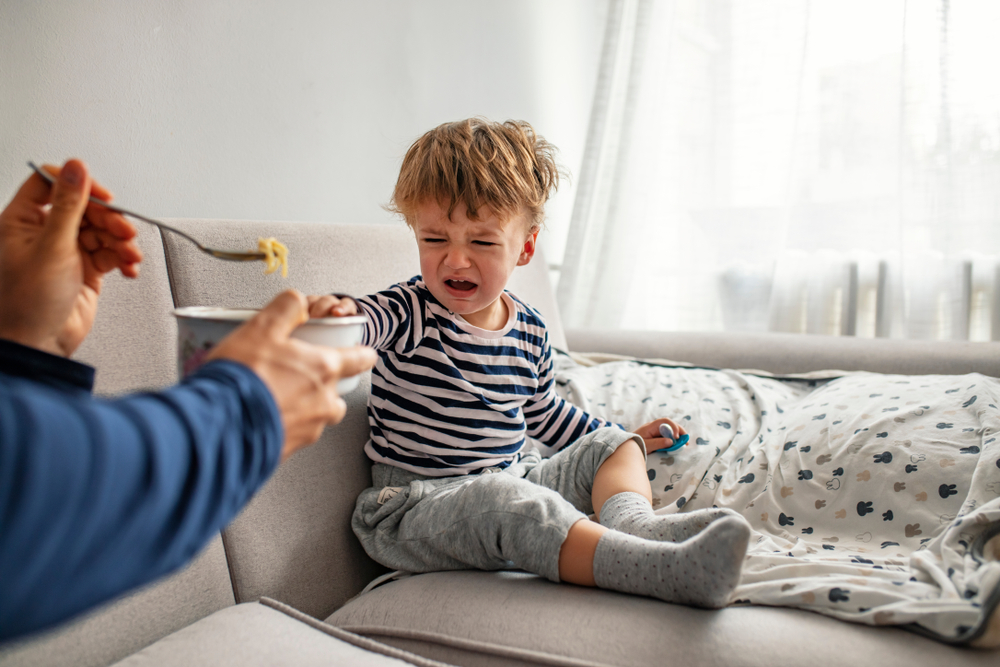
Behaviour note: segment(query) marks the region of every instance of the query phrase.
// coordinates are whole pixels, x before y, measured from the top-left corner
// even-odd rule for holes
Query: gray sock
[[[697,534],[714,521],[727,516],[741,516],[732,510],[721,508],[710,508],[682,514],[656,515],[647,499],[640,494],[632,492],[623,492],[613,496],[606,501],[600,510],[600,523],[608,528],[646,539],[669,542],[681,542]]]
[[[749,525],[744,520],[733,517],[724,517],[714,522],[697,535],[682,543],[672,543],[647,540],[612,530],[607,531],[599,540],[594,560],[594,575],[596,586],[621,592],[650,596],[669,602],[709,608],[725,607],[738,582],[750,535]]]

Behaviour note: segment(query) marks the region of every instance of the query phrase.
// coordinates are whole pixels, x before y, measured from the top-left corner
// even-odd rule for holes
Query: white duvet
[[[735,602],[797,607],[852,621],[876,625],[905,625],[947,642],[967,642],[977,637],[1000,600],[1000,562],[991,550],[1000,538],[1000,380],[976,374],[961,376],[891,376],[867,373],[829,374],[808,379],[771,377],[735,371],[675,367],[631,361],[613,361],[587,366],[563,358],[558,362],[557,383],[560,394],[597,416],[631,427],[665,416],[682,423],[691,436],[689,444],[677,452],[652,454],[647,462],[656,510],[665,514],[715,506],[732,508],[744,515],[755,529]]]

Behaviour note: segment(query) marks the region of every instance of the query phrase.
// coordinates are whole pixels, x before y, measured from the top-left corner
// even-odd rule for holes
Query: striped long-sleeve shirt
[[[613,424],[594,417],[562,399],[554,390],[551,350],[544,321],[536,310],[505,291],[502,297],[508,306],[509,320],[499,332],[479,329],[439,304],[418,276],[379,293],[355,299],[369,319],[363,342],[377,349],[380,356],[372,374],[372,387],[368,408],[371,437],[365,449],[370,459],[430,476],[447,476],[474,473],[489,467],[504,467],[515,461],[529,436],[558,451],[588,432]]]

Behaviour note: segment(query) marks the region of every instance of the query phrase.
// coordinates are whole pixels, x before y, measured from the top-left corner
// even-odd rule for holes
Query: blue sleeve
[[[278,409],[266,385],[250,369],[231,361],[214,361],[179,385],[158,393],[137,394],[114,400],[96,400],[83,391],[1,370],[0,377],[0,640],[43,629],[183,566],[230,521],[278,465],[284,436]]]

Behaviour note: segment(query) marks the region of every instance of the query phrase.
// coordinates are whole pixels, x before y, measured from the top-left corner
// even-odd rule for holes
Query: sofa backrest
[[[362,450],[369,434],[365,408],[368,378],[346,398],[349,413],[342,423],[325,431],[319,442],[287,460],[223,534],[237,601],[244,602],[267,596],[284,602],[321,619],[334,611],[383,570],[367,556],[349,528],[355,498],[370,482],[370,465]],[[294,288],[308,294],[336,292],[362,294],[414,275],[417,262],[406,228],[295,223],[232,222],[209,220],[170,220],[172,224],[200,239],[204,244],[223,249],[255,248],[258,237],[276,237],[289,248],[289,278],[264,274],[264,264],[223,262],[209,257],[175,235],[165,236],[165,250],[177,306],[261,307],[283,289]]]
[[[160,232],[149,225],[138,223],[138,238],[144,257],[140,267],[140,277],[128,280],[116,271],[105,278],[93,329],[74,356],[77,360],[97,368],[95,392],[102,395],[118,395],[138,390],[163,388],[176,382],[176,324],[171,312],[173,305]]]
[[[0,647],[0,667],[20,665],[72,665],[88,667],[112,663],[224,607],[234,604],[235,599],[220,535],[184,570],[103,606],[46,633]],[[74,358],[97,367],[95,392],[105,395],[117,395],[138,390],[162,388],[173,383],[176,377],[176,326],[171,312],[173,305],[160,234],[156,229],[139,224],[139,243],[144,255],[139,278],[129,281],[114,273],[105,280],[94,327]]]
[[[342,423],[326,430],[318,443],[289,459],[223,534],[238,603],[268,595],[315,617],[326,618],[383,570],[367,557],[351,530],[350,521],[357,495],[370,484],[370,463],[362,451],[369,433],[365,405],[370,382],[366,376],[358,389],[346,396],[348,415]],[[419,274],[419,261],[412,233],[404,224],[378,225],[171,220],[177,227],[213,247],[228,249],[255,248],[258,237],[276,237],[289,248],[289,278],[283,279],[274,274],[265,276],[263,264],[220,262],[200,252],[184,239],[169,234],[164,238],[167,262],[177,306],[260,307],[284,289],[295,288],[307,294],[340,293],[364,295]],[[553,344],[565,345],[543,257],[516,271],[512,289],[530,303],[534,302],[553,327]]]

